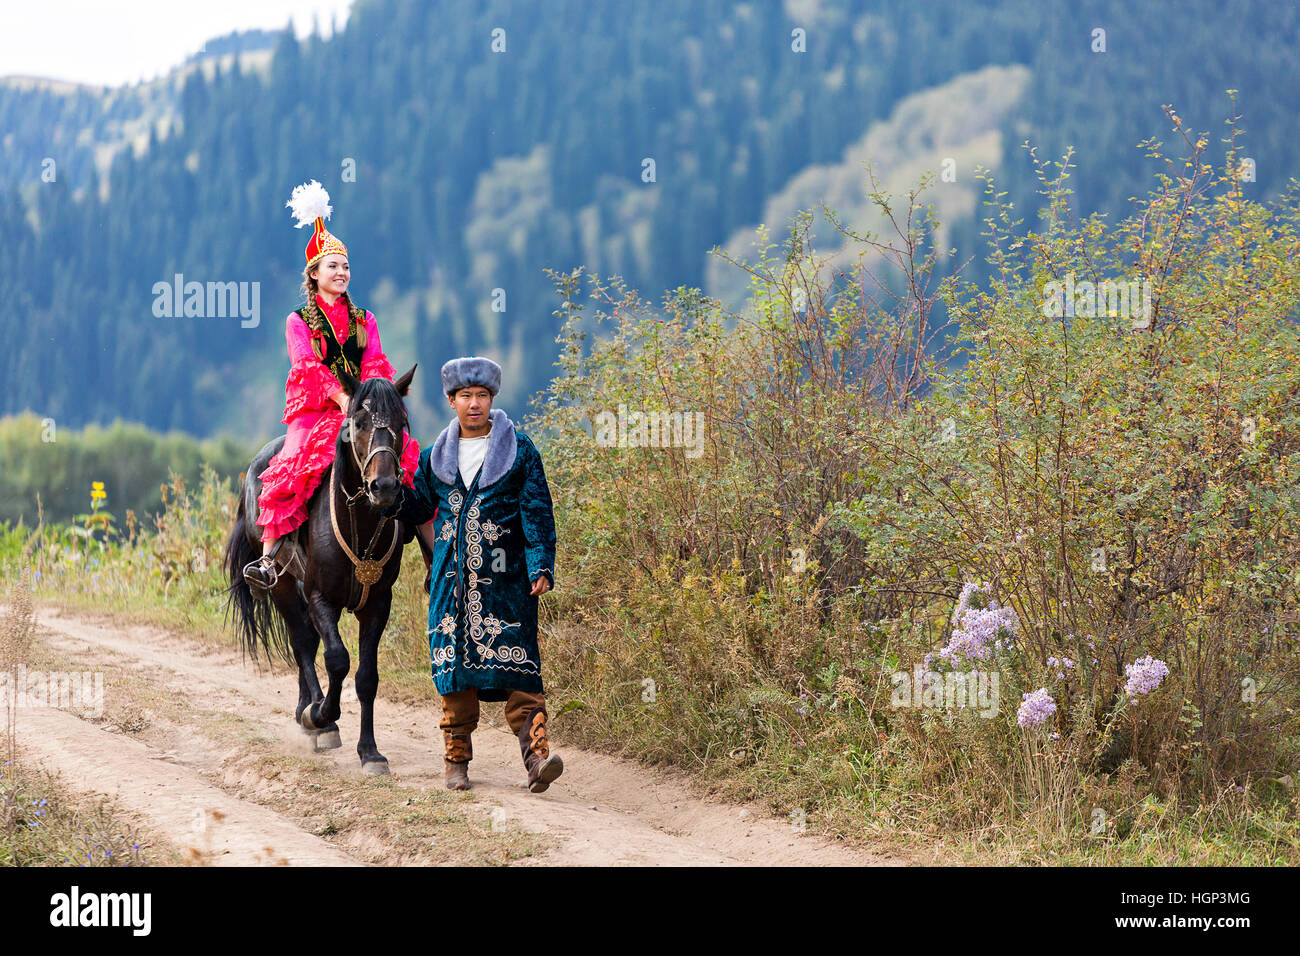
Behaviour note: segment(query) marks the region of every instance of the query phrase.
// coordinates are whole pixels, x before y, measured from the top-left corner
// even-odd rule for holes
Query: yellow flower
[[[96,481],[92,483],[91,496],[93,500],[102,500],[106,498],[106,493],[104,489],[104,482]]]

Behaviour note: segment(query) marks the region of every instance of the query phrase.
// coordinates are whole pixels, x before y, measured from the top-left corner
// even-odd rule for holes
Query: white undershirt
[[[485,458],[490,434],[476,438],[460,438],[458,446],[458,459],[459,471],[466,488],[470,487]]]

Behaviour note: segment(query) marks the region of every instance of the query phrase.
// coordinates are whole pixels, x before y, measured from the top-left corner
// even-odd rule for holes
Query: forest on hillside
[[[1001,122],[1005,162],[998,182],[1030,226],[1039,204],[1026,139],[1048,160],[1076,147],[1075,211],[1115,216],[1148,188],[1137,143],[1165,128],[1161,104],[1172,103],[1193,127],[1219,130],[1234,89],[1257,179],[1247,186],[1254,199],[1275,196],[1295,172],[1295,100],[1300,68],[1284,40],[1298,35],[1294,6],[1196,0],[1172,13],[1113,1],[1083,5],[997,0],[955,6],[930,0],[860,6],[844,1],[704,5],[672,0],[650,6],[570,0],[538,7],[493,0],[471,11],[404,0],[359,0],[345,29],[327,39],[279,36],[265,70],[230,65],[147,88],[73,92],[0,82],[0,225],[11,292],[0,325],[7,343],[0,415],[30,410],[69,428],[123,417],[156,428],[263,438],[279,428],[284,370],[283,316],[296,305],[303,243],[282,205],[294,184],[317,177],[336,198],[332,227],[352,250],[355,299],[378,313],[394,363],[433,375],[444,357],[469,351],[494,356],[507,368],[506,406],[518,409],[553,377],[560,323],[546,268],[620,275],[653,299],[677,287],[701,285],[710,248],[760,221],[765,201],[803,171],[831,162],[905,98],[993,64],[1023,64],[1032,71],[1026,94]],[[260,284],[260,320],[155,317],[155,285],[179,274],[188,280]],[[141,133],[141,150],[118,149],[102,174],[95,166],[96,143],[111,120]],[[976,279],[985,273],[978,221],[951,222],[951,240]],[[415,391],[440,418],[430,379],[419,377]],[[58,163],[53,182],[40,175],[50,157]],[[1094,52],[1096,28],[1105,29],[1105,52]]]

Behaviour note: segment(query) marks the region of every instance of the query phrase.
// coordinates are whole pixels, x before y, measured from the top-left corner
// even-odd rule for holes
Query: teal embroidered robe
[[[469,487],[464,484],[457,462],[459,424],[454,420],[433,445],[422,450],[412,488],[404,488],[399,519],[420,525],[436,515],[436,545],[432,555],[428,628],[432,676],[439,694],[476,689],[482,701],[506,700],[511,689],[543,693],[537,634],[537,598],[529,594],[532,582],[543,575],[554,585],[555,530],[551,499],[540,455],[532,443],[500,410],[493,410],[489,447],[482,466]]]

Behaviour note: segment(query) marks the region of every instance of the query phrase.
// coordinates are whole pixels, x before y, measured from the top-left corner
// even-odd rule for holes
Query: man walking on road
[[[492,402],[500,388],[502,370],[495,362],[479,356],[449,360],[442,368],[442,385],[455,417],[430,448],[423,449],[412,488],[404,488],[398,519],[413,524],[432,553],[428,626],[433,680],[442,697],[446,787],[461,790],[469,788],[467,768],[472,756],[471,734],[478,724],[480,701],[505,701],[506,722],[518,737],[531,792],[543,792],[564,770],[560,757],[549,750],[537,633],[537,599],[554,586],[555,530],[551,499],[540,455],[530,440]]]

